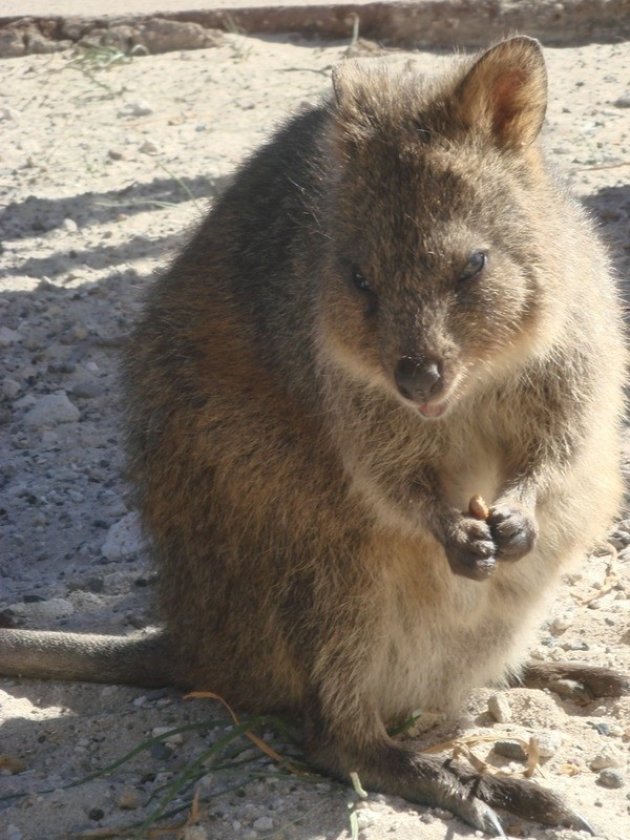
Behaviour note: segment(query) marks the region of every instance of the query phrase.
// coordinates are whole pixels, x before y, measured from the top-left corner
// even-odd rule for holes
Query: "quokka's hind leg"
[[[411,745],[396,742],[387,735],[383,725],[375,717],[359,720],[355,717],[351,726],[346,729],[338,722],[331,726],[320,714],[311,715],[306,724],[306,749],[309,760],[317,767],[342,780],[348,781],[351,772],[356,772],[364,788],[402,797],[420,804],[448,809],[465,822],[491,836],[505,837],[500,820],[494,809],[499,808],[526,819],[549,825],[559,825],[590,831],[590,826],[580,815],[570,809],[560,797],[528,780],[471,773],[450,760],[445,761],[422,753]]]

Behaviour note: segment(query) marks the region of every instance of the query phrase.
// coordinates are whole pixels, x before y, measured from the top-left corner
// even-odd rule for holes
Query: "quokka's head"
[[[550,311],[554,305],[554,246],[545,214],[553,212],[536,142],[546,110],[546,71],[538,42],[521,36],[500,43],[474,59],[460,62],[450,73],[429,82],[411,71],[371,60],[343,63],[334,74],[335,95],[327,137],[326,203],[321,214],[325,225],[326,257],[318,315],[318,339],[323,353],[353,375],[386,389],[424,418],[441,418],[466,394],[548,342]]]

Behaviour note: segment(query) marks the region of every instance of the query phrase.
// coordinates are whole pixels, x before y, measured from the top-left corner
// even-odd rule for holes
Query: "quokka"
[[[550,823],[586,826],[558,797],[528,781],[471,774],[390,738],[388,728],[417,708],[454,710],[475,686],[545,673],[524,665],[527,646],[563,568],[606,530],[621,500],[619,438],[625,358],[619,302],[603,249],[584,214],[552,180],[538,141],[546,110],[546,69],[539,44],[532,39],[515,36],[472,58],[456,59],[449,71],[431,80],[381,60],[347,61],[334,71],[331,99],[297,115],[248,161],[170,268],[155,282],[128,346],[125,369],[130,474],[159,570],[162,631],[128,638],[0,629],[0,673],[56,678],[174,685],[213,690],[244,711],[281,711],[303,719],[306,753],[314,765],[341,779],[356,771],[365,787],[448,808],[488,834],[502,834],[494,806]],[[620,692],[624,682],[613,673],[585,669],[580,675],[597,692]],[[487,519],[468,514],[469,498],[478,493],[488,502]]]

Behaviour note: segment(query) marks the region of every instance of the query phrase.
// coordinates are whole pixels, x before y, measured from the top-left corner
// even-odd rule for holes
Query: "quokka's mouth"
[[[442,416],[448,408],[448,400],[444,400],[440,402],[435,402],[418,404],[417,408],[421,415],[424,417],[432,419],[436,419]]]

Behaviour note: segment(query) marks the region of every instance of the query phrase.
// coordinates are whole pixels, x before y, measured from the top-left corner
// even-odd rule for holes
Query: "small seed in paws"
[[[490,511],[485,501],[481,495],[473,495],[469,501],[468,510],[469,514],[479,520],[487,520],[489,516]]]

